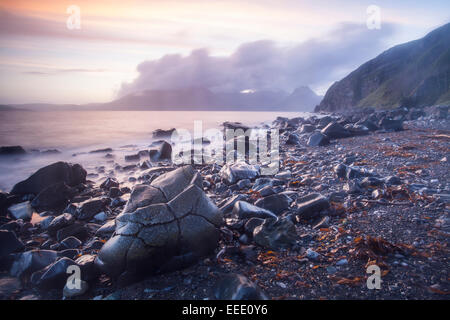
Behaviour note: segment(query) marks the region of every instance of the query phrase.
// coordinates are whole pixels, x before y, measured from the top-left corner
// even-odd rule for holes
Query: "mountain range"
[[[104,103],[96,103],[81,105],[68,104],[64,105],[42,104],[31,104],[13,105],[9,107],[38,111],[71,110],[141,110],[139,111],[150,110],[168,111],[177,110],[208,111],[214,110],[221,111],[285,111],[306,112],[313,111],[315,106],[321,101],[322,97],[318,95],[308,87],[304,86],[295,89],[290,95],[284,91],[272,91],[268,90],[262,91],[247,90],[239,92],[214,92],[208,89],[195,87],[170,90],[147,90],[126,95],[110,102]]]

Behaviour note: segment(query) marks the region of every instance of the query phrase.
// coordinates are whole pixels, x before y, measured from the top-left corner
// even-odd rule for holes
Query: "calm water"
[[[218,127],[225,121],[239,121],[249,125],[255,125],[265,122],[272,122],[277,116],[294,117],[301,116],[308,117],[307,113],[277,112],[201,112],[149,111],[69,111],[57,112],[1,111],[0,116],[0,146],[15,145],[22,145],[26,150],[37,149],[42,150],[57,149],[62,153],[53,155],[42,155],[36,154],[11,160],[0,160],[0,189],[9,191],[14,184],[26,178],[38,168],[59,160],[81,163],[89,173],[95,174],[100,166],[105,165],[108,171],[104,154],[83,154],[92,150],[107,147],[114,149],[115,163],[124,164],[123,156],[147,148],[151,141],[152,131],[156,129],[182,128],[192,131],[195,120],[202,120],[204,129]],[[91,180],[95,180],[95,175],[91,175]],[[114,165],[111,161],[110,166]]]

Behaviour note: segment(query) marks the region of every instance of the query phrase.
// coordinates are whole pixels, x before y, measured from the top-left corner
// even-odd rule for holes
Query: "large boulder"
[[[223,166],[219,173],[223,180],[230,184],[233,184],[240,180],[245,179],[254,179],[260,175],[259,167],[247,164],[243,162],[239,162],[231,164],[227,164]]]
[[[119,278],[119,283],[125,284],[138,279],[141,275],[149,275],[161,272],[179,269],[196,262],[199,258],[210,254],[217,246],[220,232],[219,228],[222,223],[222,216],[219,210],[202,190],[202,183],[201,176],[190,166],[185,166],[162,175],[155,179],[151,185],[139,185],[134,188],[123,211],[116,219],[116,229],[114,234],[105,244],[100,251],[96,260],[96,265],[103,271],[111,276]]]
[[[39,211],[49,210],[56,209],[54,210],[64,209],[67,205],[70,199],[73,197],[74,193],[72,189],[67,186],[65,182],[58,182],[47,187],[38,194],[33,200],[31,204],[33,208]]]
[[[20,146],[4,146],[0,147],[0,156],[6,156],[21,155],[26,154],[26,151]]]
[[[12,189],[11,194],[33,194],[37,195],[46,188],[56,183],[63,182],[69,186],[75,186],[86,181],[86,176],[87,172],[78,164],[71,164],[64,162],[57,162],[40,169],[33,174],[27,179],[16,184]]]

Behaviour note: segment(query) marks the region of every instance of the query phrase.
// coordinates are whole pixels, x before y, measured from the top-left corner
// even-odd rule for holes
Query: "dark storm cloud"
[[[394,25],[384,24],[382,30],[370,30],[364,25],[344,23],[324,37],[315,39],[311,39],[289,47],[282,47],[271,41],[261,41],[245,43],[229,56],[223,57],[211,56],[207,49],[198,49],[193,51],[187,57],[176,54],[167,55],[157,60],[144,61],[136,67],[140,75],[132,82],[123,84],[118,96],[149,89],[173,89],[191,87],[202,87],[217,91],[234,91],[248,89],[262,90],[267,89],[277,89],[289,91],[300,85],[322,86],[339,79],[347,72],[379,54],[381,50],[385,49],[384,40],[393,33]]]

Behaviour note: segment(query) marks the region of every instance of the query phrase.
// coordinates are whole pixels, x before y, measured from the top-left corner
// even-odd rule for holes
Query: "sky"
[[[411,1],[359,0],[324,1],[280,0],[124,0],[42,0],[36,1],[0,0],[0,104],[40,103],[75,104],[109,101],[127,94],[152,89],[170,89],[199,86],[206,87],[214,91],[277,90],[291,91],[297,87],[307,85],[320,94],[324,94],[329,86],[366,61],[394,45],[420,38],[433,29],[450,21],[450,0]],[[367,21],[373,14],[367,11],[372,4],[380,9],[380,28],[368,28]],[[80,28],[76,28],[76,12],[67,9],[72,5],[80,10]]]

